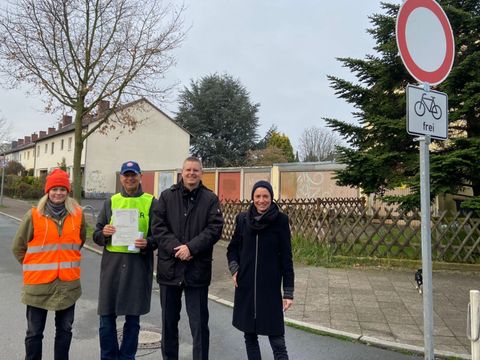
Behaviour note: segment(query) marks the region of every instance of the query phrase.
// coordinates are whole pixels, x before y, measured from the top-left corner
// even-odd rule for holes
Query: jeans
[[[289,360],[285,342],[284,334],[279,336],[268,336],[269,340],[273,353],[275,360]],[[246,346],[248,360],[261,360],[261,355],[258,340],[258,335],[254,333],[244,333],[245,342]]]
[[[25,349],[26,353],[25,360],[42,360],[42,344],[43,336],[48,310],[27,305],[26,311],[27,327],[25,342]],[[55,311],[55,330],[54,353],[54,360],[69,360],[69,352],[72,336],[72,327],[74,319],[74,314],[75,304],[64,310]]]
[[[122,342],[120,347],[118,343],[116,321],[117,315],[100,315],[100,323],[99,332],[100,344],[101,360],[134,360],[137,351],[140,326],[140,315],[126,315],[123,330]]]
[[[179,352],[179,346],[178,323],[180,319],[181,303],[182,292],[185,292],[185,301],[188,318],[193,341],[192,360],[208,360],[209,354],[209,333],[208,322],[209,318],[208,305],[208,286],[200,287],[168,286],[160,285],[160,296],[162,311],[162,355],[164,360],[178,360]]]

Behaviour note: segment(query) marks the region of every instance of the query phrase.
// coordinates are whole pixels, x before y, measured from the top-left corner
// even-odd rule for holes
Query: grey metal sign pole
[[[439,85],[448,75],[453,65],[455,54],[455,46],[453,32],[447,16],[439,4],[433,0],[426,1],[420,0],[404,0],[397,15],[396,26],[396,38],[400,56],[408,71],[419,83],[423,83],[424,93],[420,92],[420,99],[410,103],[409,90],[407,86],[407,133],[419,135],[420,161],[421,219],[422,262],[423,276],[424,339],[425,355],[425,360],[434,360],[433,321],[433,302],[432,279],[430,203],[430,179],[429,146],[431,138],[446,140],[448,136],[448,103],[446,94],[441,93],[443,101],[441,106],[434,102],[435,96],[424,98],[426,94],[430,92],[430,85]],[[430,100],[431,104],[426,104],[424,100]],[[423,118],[428,109],[429,114]]]
[[[5,158],[6,154],[6,147],[5,149],[6,144],[4,143],[2,144],[1,145],[1,150],[3,155],[2,160],[2,172],[1,176],[0,195],[0,206],[3,206],[3,197],[4,187],[5,169],[6,163]]]
[[[0,206],[3,206],[3,196],[4,186],[5,168],[5,160],[3,159],[1,180],[0,193]],[[5,155],[4,156],[5,158]]]
[[[424,333],[424,339],[425,355],[424,359],[429,360],[434,360],[433,316],[433,299],[432,276],[431,241],[430,201],[430,171],[429,152],[430,136],[426,135],[418,138],[420,147],[420,181],[421,203],[421,230],[422,252],[423,297]]]

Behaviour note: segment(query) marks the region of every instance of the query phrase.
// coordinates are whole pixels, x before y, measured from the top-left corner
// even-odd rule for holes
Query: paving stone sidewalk
[[[388,346],[394,346],[409,350],[419,350],[423,345],[423,308],[422,297],[415,288],[414,275],[412,270],[372,268],[367,269],[359,268],[331,269],[317,267],[295,266],[295,298],[293,307],[286,313],[287,318],[297,324],[340,335],[344,335],[361,341]],[[444,356],[455,356],[468,359],[470,352],[470,343],[466,336],[467,318],[467,308],[470,289],[480,289],[480,271],[433,271],[434,321],[434,335],[435,351]],[[232,305],[234,290],[226,264],[226,244],[222,242],[215,247],[213,276],[210,293],[212,299]],[[4,206],[0,211],[20,219],[31,205],[27,202],[4,198]]]
[[[295,266],[295,298],[293,306],[286,314],[289,319],[306,323],[320,329],[337,333],[337,331],[350,333],[351,337],[362,341],[390,345],[394,344],[403,349],[417,349],[423,346],[423,302],[422,297],[415,288],[414,274],[412,270],[374,268],[370,269],[351,268],[343,269],[331,269],[315,267]],[[434,337],[435,351],[445,355],[469,358],[470,350],[470,342],[466,337],[467,317],[467,307],[469,300],[469,290],[480,289],[480,273],[471,271],[433,271],[434,321]],[[233,301],[233,286],[225,262],[226,245],[216,247],[215,256],[216,263],[210,293],[228,301]]]

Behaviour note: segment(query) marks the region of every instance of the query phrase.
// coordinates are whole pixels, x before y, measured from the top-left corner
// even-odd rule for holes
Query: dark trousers
[[[181,303],[182,292],[185,292],[185,299],[186,309],[189,319],[189,323],[193,341],[193,360],[208,360],[209,348],[209,333],[208,322],[209,318],[208,305],[208,286],[202,287],[167,286],[160,285],[160,299],[162,310],[162,354],[164,360],[178,360],[179,346],[178,323],[180,319]]]
[[[116,322],[117,315],[102,315],[100,318],[100,323],[99,332],[100,344],[101,360],[134,360],[137,351],[140,326],[140,316],[136,315],[126,315],[125,320],[121,345],[119,346],[118,342]]]
[[[43,334],[46,322],[48,310],[43,309],[27,305],[26,311],[27,327],[25,342],[25,349],[26,353],[25,360],[42,360],[42,346]],[[72,327],[74,319],[74,314],[75,304],[64,310],[55,311],[55,331],[54,354],[54,360],[69,360],[69,352],[72,336]]]
[[[279,336],[268,336],[269,340],[273,353],[275,360],[288,360],[288,355],[285,343],[284,334]],[[248,360],[261,360],[261,355],[258,340],[258,335],[254,333],[244,333],[245,342],[246,346]]]

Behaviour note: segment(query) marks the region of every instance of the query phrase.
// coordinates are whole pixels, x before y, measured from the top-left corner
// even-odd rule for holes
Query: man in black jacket
[[[153,211],[152,233],[158,244],[157,280],[160,286],[160,297],[162,309],[162,354],[164,360],[177,360],[179,347],[178,330],[178,323],[180,316],[182,292],[185,292],[185,300],[193,341],[193,360],[207,360],[209,351],[208,304],[208,289],[211,279],[213,246],[220,239],[223,226],[223,218],[217,196],[211,191],[202,185],[201,180],[203,171],[201,161],[195,157],[189,157],[184,161],[181,182],[162,192],[158,204]]]

